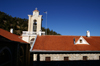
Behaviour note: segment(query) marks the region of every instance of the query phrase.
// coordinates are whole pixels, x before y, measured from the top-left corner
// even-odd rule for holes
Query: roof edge
[[[29,51],[32,52],[100,52],[100,51],[58,51],[52,50],[52,51],[40,50],[35,50],[33,51]]]
[[[30,51],[32,51],[34,45],[37,38],[37,34],[35,38],[35,39],[31,47]]]

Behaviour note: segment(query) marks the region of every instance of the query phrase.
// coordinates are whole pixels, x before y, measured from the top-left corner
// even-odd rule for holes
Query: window
[[[33,31],[36,31],[37,27],[37,20],[34,20],[33,23]]]
[[[83,56],[83,60],[87,60],[87,56]]]
[[[50,61],[50,57],[46,57],[45,60],[46,61]]]
[[[64,57],[64,61],[68,61],[69,59],[69,57]]]
[[[82,39],[80,39],[80,43],[82,43]]]
[[[10,65],[11,63],[11,56],[12,58],[10,51],[11,50],[5,49],[1,52],[0,53],[0,66],[3,62],[5,65],[8,64]]]

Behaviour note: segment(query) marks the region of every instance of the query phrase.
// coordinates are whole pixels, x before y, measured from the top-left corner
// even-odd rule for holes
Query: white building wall
[[[31,39],[35,38],[37,36],[22,36],[23,38],[21,39],[27,42],[30,43]]]
[[[45,57],[50,57],[51,59],[49,60],[54,61],[64,61],[64,57],[69,57],[69,60],[83,60],[83,56],[87,56],[87,60],[99,60],[99,58],[100,54],[40,54],[40,61],[45,61]],[[37,54],[34,54],[33,57],[33,61],[37,61]]]
[[[33,61],[37,61],[37,54],[33,54]]]
[[[22,40],[27,41],[25,42],[29,42],[29,37],[27,36],[23,36]]]

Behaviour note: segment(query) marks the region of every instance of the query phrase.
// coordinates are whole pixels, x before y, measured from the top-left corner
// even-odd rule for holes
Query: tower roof
[[[36,7],[34,11],[39,12]]]

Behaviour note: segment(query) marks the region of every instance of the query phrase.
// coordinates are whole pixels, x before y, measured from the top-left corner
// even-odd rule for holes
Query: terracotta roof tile
[[[81,36],[56,36],[49,35],[45,36],[37,36],[37,37],[36,41],[32,50],[41,50],[52,51],[50,50],[59,51],[100,51],[100,36],[98,37],[94,36],[88,37],[83,36],[83,38],[91,45],[81,44],[82,45],[79,44],[75,45],[73,40],[74,38],[78,38]]]
[[[28,42],[23,41],[20,37],[20,36],[13,34],[7,31],[0,28],[0,35],[12,41],[22,42],[26,43]]]
[[[77,42],[80,37],[75,37],[75,44]]]

